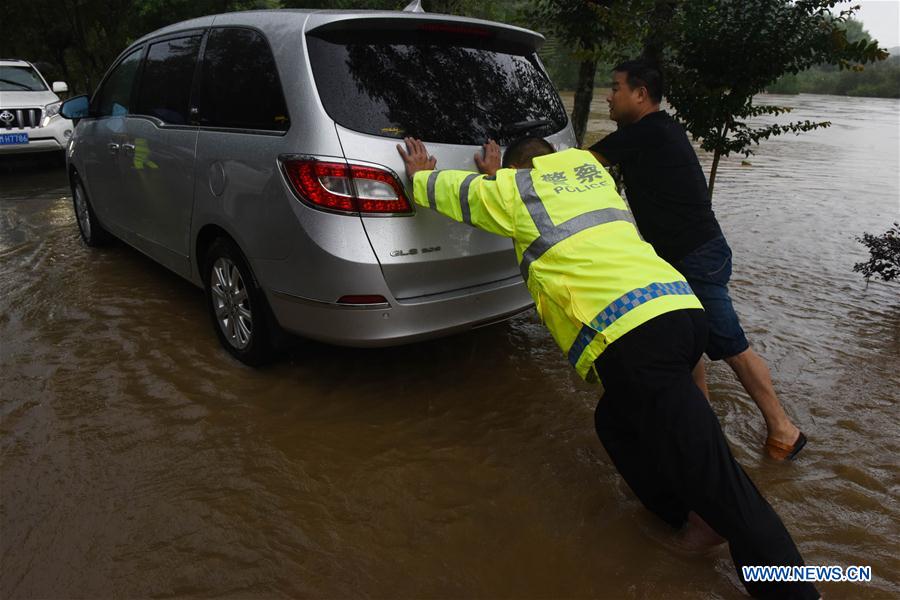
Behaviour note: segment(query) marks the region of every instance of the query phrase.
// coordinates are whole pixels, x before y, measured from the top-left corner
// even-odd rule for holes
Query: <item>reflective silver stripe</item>
[[[436,209],[435,188],[436,181],[440,171],[432,171],[429,175],[427,181],[427,197],[429,204],[430,208]]]
[[[517,187],[519,194],[529,213],[540,235],[544,235],[552,231],[555,226],[550,218],[542,201],[535,191],[531,175],[531,170],[527,169],[519,169],[516,173],[515,178]]]
[[[595,226],[612,222],[621,221],[633,223],[632,217],[629,211],[610,207],[585,213],[572,218],[549,231],[544,232],[530,244],[523,254],[520,269],[523,277],[527,282],[530,265],[555,245],[580,232]]]
[[[460,187],[460,191],[459,195],[462,221],[470,225],[472,224],[471,220],[470,207],[468,199],[470,186],[473,180],[479,176],[473,173],[466,177]]]

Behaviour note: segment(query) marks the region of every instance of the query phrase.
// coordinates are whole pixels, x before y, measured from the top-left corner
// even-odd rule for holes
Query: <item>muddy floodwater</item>
[[[273,366],[256,371],[238,364],[218,344],[199,290],[122,244],[94,251],[80,242],[63,167],[16,167],[0,177],[0,598],[282,597],[365,598],[744,598],[726,549],[702,557],[681,555],[670,547],[670,533],[642,509],[615,472],[592,429],[597,390],[579,380],[534,314],[452,338],[387,350],[351,350],[304,342]],[[810,565],[871,565],[873,582],[821,584],[825,598],[900,598],[900,411],[900,284],[866,283],[851,267],[868,255],[854,236],[882,232],[900,218],[900,101],[804,95],[761,99],[794,107],[794,119],[831,119],[831,129],[770,139],[744,165],[740,156],[723,160],[713,204],[735,254],[732,294],[752,344],[767,359],[783,403],[811,441],[795,463],[776,464],[760,456],[766,429],[754,406],[723,363],[710,365],[711,401],[737,457],[782,517]],[[598,96],[589,141],[613,128]]]

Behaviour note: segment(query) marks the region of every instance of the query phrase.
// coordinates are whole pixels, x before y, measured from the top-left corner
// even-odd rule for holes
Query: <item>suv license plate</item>
[[[0,134],[0,145],[27,144],[29,143],[29,137],[27,133],[13,133],[11,134]]]

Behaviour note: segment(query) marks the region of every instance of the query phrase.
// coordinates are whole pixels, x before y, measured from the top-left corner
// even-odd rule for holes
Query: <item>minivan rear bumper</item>
[[[446,293],[407,299],[400,301],[390,298],[387,305],[367,306],[352,306],[315,301],[279,292],[267,292],[270,305],[278,322],[284,329],[304,337],[341,346],[364,347],[381,347],[405,344],[461,332],[507,319],[533,307],[533,301],[522,278],[518,276],[500,281]]]

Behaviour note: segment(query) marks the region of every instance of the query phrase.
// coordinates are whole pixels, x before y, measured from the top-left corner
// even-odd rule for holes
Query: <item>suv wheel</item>
[[[73,196],[73,204],[76,218],[82,240],[87,246],[94,247],[104,245],[110,241],[111,235],[102,226],[97,219],[81,180],[76,176],[73,180],[72,186]]]
[[[217,335],[223,346],[238,360],[250,366],[260,366],[270,361],[274,353],[274,320],[271,316],[263,293],[256,285],[246,260],[236,245],[228,238],[218,238],[210,246],[206,255],[204,277],[207,302]]]

